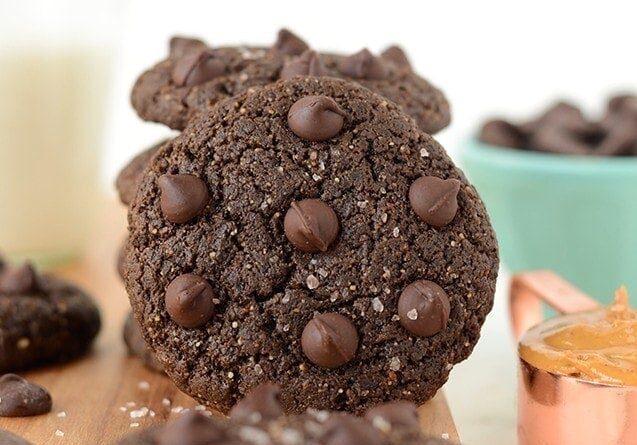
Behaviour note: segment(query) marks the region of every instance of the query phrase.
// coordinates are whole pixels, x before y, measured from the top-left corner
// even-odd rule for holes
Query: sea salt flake
[[[383,304],[378,297],[376,297],[372,299],[372,306],[373,310],[380,313],[383,312],[384,309],[384,305]]]
[[[401,367],[401,363],[399,358],[395,357],[394,357],[390,360],[389,369],[393,371],[399,371]]]
[[[57,413],[57,417],[59,418],[63,418],[66,417],[66,412],[64,411],[60,411],[62,412]]]
[[[418,313],[416,309],[414,308],[407,312],[407,318],[413,321],[417,320],[418,318]]]
[[[58,437],[64,437],[64,432],[58,429],[58,430],[55,431],[55,435]]]
[[[319,280],[313,275],[311,274],[307,276],[306,282],[308,289],[312,290],[317,288],[320,284]]]
[[[425,148],[421,148],[420,152],[420,156],[423,157],[428,157],[430,156],[429,152]]]
[[[150,389],[150,384],[146,381],[140,381],[138,385],[138,387],[140,390],[147,391]]]

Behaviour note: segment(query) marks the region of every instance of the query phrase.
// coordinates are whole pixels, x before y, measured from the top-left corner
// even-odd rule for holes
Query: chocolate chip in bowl
[[[619,95],[609,99],[606,114],[597,120],[589,120],[580,109],[573,105],[564,101],[554,104],[533,120],[519,123],[501,119],[492,119],[484,123],[477,138],[483,143],[495,146],[566,155],[591,156],[637,156],[637,95]]]

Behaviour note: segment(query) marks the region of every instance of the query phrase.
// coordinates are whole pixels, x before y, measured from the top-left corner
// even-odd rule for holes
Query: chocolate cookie
[[[398,47],[392,46],[378,57],[365,50],[352,55],[318,54],[311,51],[306,43],[286,30],[281,30],[275,44],[271,48],[253,47],[228,47],[210,48],[201,40],[180,38],[171,40],[169,57],[141,75],[132,90],[132,104],[142,119],[164,123],[174,129],[182,130],[195,113],[231,96],[298,75],[326,76],[339,77],[355,81],[395,102],[416,120],[421,129],[431,134],[435,133],[448,125],[450,121],[450,110],[448,102],[441,91],[413,72],[405,55]]]
[[[148,347],[143,338],[138,324],[131,311],[128,315],[125,322],[123,332],[123,338],[129,352],[132,355],[139,358],[146,367],[151,370],[157,372],[163,372],[163,367],[157,360],[152,352]]]
[[[140,177],[144,169],[147,165],[154,154],[166,141],[164,140],[143,151],[131,159],[125,167],[121,170],[116,179],[115,185],[119,195],[120,201],[125,205],[129,205],[132,201],[135,195]]]
[[[387,99],[355,84],[338,79],[309,77],[277,83],[223,102],[196,117],[181,135],[165,144],[150,162],[130,211],[125,282],[135,314],[143,327],[143,335],[177,386],[200,401],[224,413],[251,388],[268,379],[280,383],[284,408],[296,412],[309,408],[356,410],[401,397],[421,404],[442,387],[452,366],[467,357],[478,339],[481,325],[492,306],[498,267],[498,252],[494,235],[481,198],[439,144],[416,126],[413,120]]]
[[[100,317],[98,309],[90,297],[79,288],[56,277],[38,274],[29,263],[20,267],[0,266],[0,372],[8,372],[27,368],[45,363],[66,361],[78,356],[87,350],[100,329]]]
[[[364,417],[357,417],[346,413],[310,410],[304,414],[293,416],[284,416],[277,399],[278,389],[275,385],[264,385],[256,390],[237,405],[242,416],[231,415],[229,419],[209,416],[197,411],[188,411],[165,425],[129,435],[118,443],[118,445],[198,445],[218,443],[242,445],[264,444],[275,445],[305,444],[314,445],[452,445],[447,440],[424,437],[420,431],[420,425],[416,405],[408,402],[395,402],[377,406],[368,411]]]

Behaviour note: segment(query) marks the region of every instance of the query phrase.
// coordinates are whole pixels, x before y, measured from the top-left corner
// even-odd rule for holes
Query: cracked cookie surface
[[[492,306],[498,267],[497,243],[480,197],[441,147],[393,103],[355,84],[337,79],[308,77],[281,82],[227,100],[194,118],[186,130],[159,150],[145,172],[129,214],[129,239],[125,269],[127,291],[145,338],[177,386],[203,403],[224,413],[255,385],[270,380],[282,385],[281,401],[288,411],[299,412],[308,407],[359,412],[372,405],[397,398],[421,403],[432,397],[445,382],[453,365],[468,357],[478,339],[481,326]],[[295,247],[286,236],[283,219],[293,203],[308,199],[320,200],[336,212],[339,225],[338,237],[322,251],[307,252]],[[311,362],[301,342],[303,332],[317,314],[336,313],[357,331],[358,344],[344,343],[345,352],[334,368],[326,368]],[[300,138],[289,128],[288,111],[298,100],[314,95],[327,96],[344,112],[343,126],[332,138],[314,143]],[[447,299],[432,336],[415,335],[420,330],[401,323],[397,304],[406,287],[421,279],[439,286]],[[439,227],[428,224],[410,207],[410,186],[423,175],[448,180],[458,206],[453,220]],[[206,185],[209,195],[206,207],[198,206],[196,215],[186,222],[171,223],[162,212],[162,177],[196,176]],[[195,327],[184,327],[173,320],[166,307],[166,288],[180,279],[191,291],[181,294],[171,289],[171,297],[208,298],[215,305]],[[337,352],[342,351],[332,318],[325,318],[311,334],[324,335]],[[451,207],[447,190],[431,209]],[[428,285],[418,287],[427,295]]]

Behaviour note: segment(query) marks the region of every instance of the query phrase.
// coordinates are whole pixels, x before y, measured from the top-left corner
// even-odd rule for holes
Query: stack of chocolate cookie
[[[364,50],[352,56],[316,53],[293,34],[283,30],[272,48],[211,48],[196,39],[172,39],[170,57],[142,75],[135,85],[132,102],[141,116],[184,131],[137,158],[117,181],[122,198],[129,206],[129,233],[121,270],[142,336],[169,377],[185,392],[212,409],[225,412],[252,389],[269,380],[280,384],[279,402],[284,411],[299,414],[309,409],[343,410],[360,413],[377,404],[401,399],[423,404],[444,384],[453,365],[468,357],[479,337],[480,328],[492,306],[498,267],[497,245],[486,211],[475,189],[430,134],[449,123],[449,107],[441,93],[412,71],[403,52],[393,46],[379,58]]]

